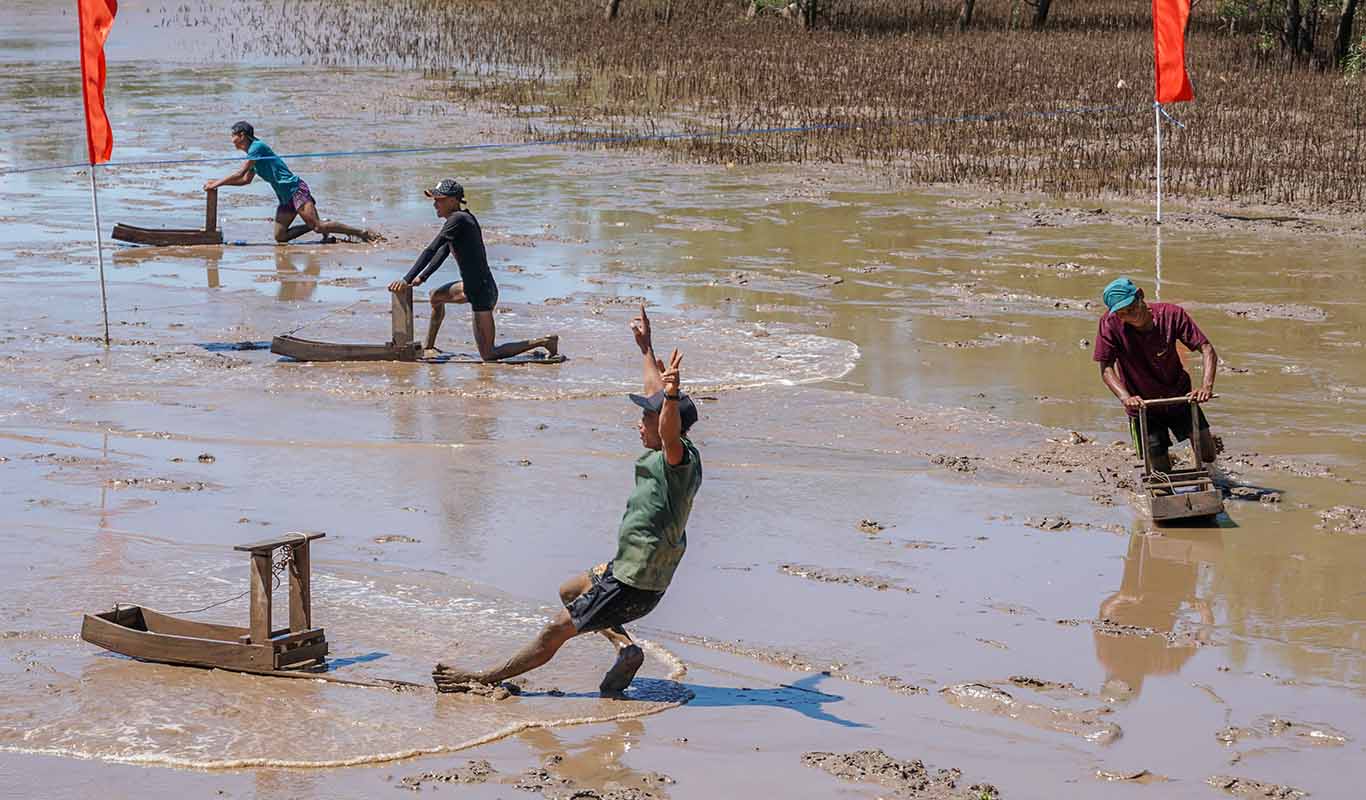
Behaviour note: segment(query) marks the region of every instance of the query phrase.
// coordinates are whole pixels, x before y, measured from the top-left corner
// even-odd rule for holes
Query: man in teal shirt
[[[547,663],[567,640],[584,633],[600,632],[615,646],[618,656],[598,687],[604,696],[618,696],[626,689],[645,659],[642,649],[632,641],[623,626],[648,614],[660,602],[686,549],[686,526],[702,476],[701,456],[686,435],[699,416],[692,400],[680,392],[681,354],[675,349],[667,366],[654,355],[650,322],[643,306],[631,326],[643,359],[644,395],[630,395],[630,399],[643,409],[638,429],[645,452],[635,461],[635,484],[620,525],[615,558],[565,582],[558,591],[565,608],[531,642],[501,666],[482,671],[468,671],[438,663],[432,673],[438,692],[468,691],[474,684],[496,684]]]
[[[383,238],[374,232],[319,218],[314,198],[307,184],[290,170],[282,159],[265,143],[255,137],[253,125],[240,120],[232,126],[231,134],[234,147],[247,153],[248,159],[237,171],[222,179],[207,181],[203,187],[206,191],[223,186],[245,186],[258,176],[271,185],[277,197],[278,203],[275,218],[275,240],[281,243],[287,242],[314,230],[323,235],[325,242],[332,241],[334,233],[349,236],[362,241],[376,241]],[[290,226],[297,217],[303,220],[302,224]]]

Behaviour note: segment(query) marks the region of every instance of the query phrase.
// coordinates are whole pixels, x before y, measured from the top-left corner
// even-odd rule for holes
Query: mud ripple
[[[983,683],[964,683],[945,687],[939,691],[949,703],[960,708],[988,713],[1021,721],[1038,728],[1069,734],[1099,744],[1108,744],[1121,736],[1120,726],[1098,718],[1110,710],[1104,708],[1078,711],[1051,707],[1020,701],[1004,690]]]
[[[1206,780],[1208,784],[1233,796],[1259,798],[1270,798],[1274,800],[1297,800],[1308,796],[1308,792],[1286,785],[1271,784],[1250,779],[1217,775]]]
[[[823,583],[860,586],[880,591],[891,590],[913,593],[914,589],[900,585],[894,580],[875,576],[828,570],[820,567],[803,565],[784,564],[778,569],[785,574]]]
[[[809,752],[802,755],[801,760],[804,765],[822,770],[838,778],[854,782],[878,784],[891,790],[894,796],[927,800],[994,800],[1002,795],[991,784],[974,784],[966,787],[960,786],[962,779],[961,769],[953,768],[933,770],[919,760],[898,760],[878,749],[845,753]]]

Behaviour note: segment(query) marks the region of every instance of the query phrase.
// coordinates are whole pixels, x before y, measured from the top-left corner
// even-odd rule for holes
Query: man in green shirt
[[[619,655],[599,686],[602,695],[617,696],[626,689],[645,659],[642,649],[632,641],[623,626],[650,613],[663,596],[686,549],[686,525],[702,476],[701,456],[686,435],[699,416],[693,400],[680,392],[681,354],[675,349],[667,366],[655,357],[649,318],[643,308],[630,325],[643,358],[644,395],[630,395],[630,399],[643,409],[638,431],[646,450],[635,462],[635,485],[620,526],[614,559],[566,581],[558,591],[565,608],[531,642],[501,666],[482,671],[468,671],[438,663],[432,673],[438,692],[468,691],[473,684],[496,684],[547,663],[567,640],[584,633],[601,632],[615,647]]]
[[[326,243],[332,241],[335,233],[367,242],[380,241],[383,237],[370,230],[358,228],[334,221],[320,219],[315,200],[308,185],[291,171],[282,159],[263,141],[255,137],[253,125],[240,120],[231,127],[231,135],[234,147],[246,153],[248,158],[239,169],[224,178],[208,181],[203,185],[206,191],[225,186],[242,186],[250,184],[258,176],[270,185],[275,193],[278,201],[275,217],[274,235],[277,242],[286,243],[313,230],[322,234]],[[292,225],[296,217],[302,220],[302,224]]]

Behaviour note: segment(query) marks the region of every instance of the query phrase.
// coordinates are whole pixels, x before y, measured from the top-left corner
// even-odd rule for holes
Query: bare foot
[[[422,357],[427,359],[436,358],[444,354],[444,352],[438,348],[433,347],[431,348],[424,348],[422,352]]]
[[[321,244],[334,244],[338,242],[337,238],[331,234],[323,234],[323,235],[320,241]]]
[[[363,242],[374,243],[386,241],[386,237],[381,233],[367,229],[363,231],[361,237]]]
[[[549,357],[554,357],[558,355],[559,335],[549,335],[541,338],[538,342],[539,346],[544,347],[547,351]]]
[[[642,649],[637,645],[633,644],[621,649],[614,665],[606,674],[600,684],[600,693],[605,696],[620,696],[629,685],[644,662],[644,655]]]

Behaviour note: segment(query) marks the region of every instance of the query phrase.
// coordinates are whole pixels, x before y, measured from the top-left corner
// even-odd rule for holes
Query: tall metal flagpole
[[[1154,301],[1160,301],[1161,297],[1162,279],[1162,228],[1156,226],[1155,279]]]
[[[104,330],[104,342],[107,348],[111,342],[107,303],[107,295],[104,268],[104,263],[97,193],[96,173],[96,165],[91,163],[89,172],[93,214],[95,230],[94,230],[97,247]]]
[[[1162,151],[1161,128],[1161,103],[1154,102],[1156,153],[1156,222],[1159,226],[1162,221]]]

